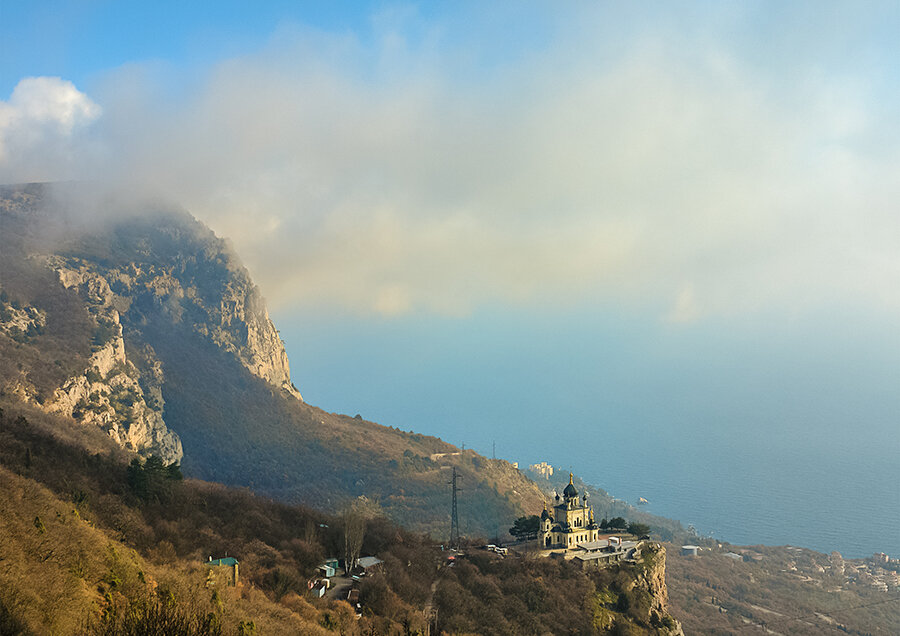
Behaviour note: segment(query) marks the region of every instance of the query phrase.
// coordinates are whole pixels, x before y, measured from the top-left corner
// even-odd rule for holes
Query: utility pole
[[[496,460],[496,442],[494,441],[492,441],[492,459]]]
[[[459,549],[459,523],[457,505],[457,476],[456,467],[454,466],[452,470],[452,498],[451,527],[449,544],[452,549]]]

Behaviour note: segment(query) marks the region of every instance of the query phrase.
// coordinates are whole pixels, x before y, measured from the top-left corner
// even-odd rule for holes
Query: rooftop
[[[593,551],[602,549],[607,547],[611,544],[608,539],[603,539],[589,542],[579,543],[577,545],[578,548],[589,551]]]
[[[625,550],[619,550],[612,552],[601,552],[579,553],[575,554],[573,558],[583,561],[605,559],[607,559],[617,555],[621,555],[625,554]]]
[[[222,557],[224,558],[214,559],[210,558],[210,559],[206,564],[210,566],[233,566],[239,563],[237,559],[233,557]]]
[[[368,557],[363,557],[358,560],[358,565],[364,569],[383,563],[383,561],[373,556],[366,556]]]

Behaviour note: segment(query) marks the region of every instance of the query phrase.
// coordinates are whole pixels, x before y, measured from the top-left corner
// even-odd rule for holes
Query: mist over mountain
[[[539,509],[542,492],[505,461],[488,460],[434,438],[323,411],[305,403],[292,381],[285,349],[257,287],[226,243],[184,211],[158,201],[128,199],[125,195],[82,184],[5,186],[0,194],[3,249],[1,260],[0,398],[21,401],[102,430],[126,449],[180,463],[187,475],[253,489],[284,500],[334,508],[361,495],[407,526],[443,534],[449,522],[448,476],[452,465],[458,469],[469,493],[462,510],[468,533],[489,535],[523,512]]]

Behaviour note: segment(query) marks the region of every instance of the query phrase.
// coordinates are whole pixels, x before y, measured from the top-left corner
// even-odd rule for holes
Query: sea
[[[783,326],[780,331],[757,328],[686,329],[616,318],[601,312],[522,318],[500,313],[461,320],[414,317],[378,321],[310,315],[278,317],[298,387],[313,405],[403,429],[438,436],[449,442],[524,466],[545,461],[632,504],[645,497],[647,512],[681,521],[702,535],[739,545],[792,545],[859,559],[880,552],[900,558],[900,390],[900,338],[870,336],[896,333],[892,322],[849,331],[840,315],[821,334],[805,323]]]
[[[692,439],[656,447],[647,443],[638,452],[610,453],[598,464],[590,452],[573,451],[571,470],[580,469],[586,482],[600,485],[612,495],[635,505],[642,496],[650,502],[640,507],[648,512],[677,520],[694,527],[699,534],[738,545],[795,545],[827,553],[838,551],[846,558],[863,558],[882,551],[895,558],[900,556],[900,487],[897,454],[884,448],[831,447],[756,443],[726,444],[714,440]]]

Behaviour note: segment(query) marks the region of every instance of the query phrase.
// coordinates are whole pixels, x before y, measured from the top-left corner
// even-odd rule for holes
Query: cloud
[[[0,168],[8,181],[27,181],[68,178],[68,164],[81,161],[82,157],[74,156],[86,149],[77,147],[75,140],[76,135],[100,117],[102,108],[70,82],[57,77],[28,77],[21,80],[14,89],[8,101],[0,101]]]
[[[422,24],[410,12],[378,15],[371,34],[323,33],[285,24],[264,48],[185,76],[178,69],[136,64],[112,71],[91,93],[105,112],[92,128],[90,174],[164,190],[233,242],[274,306],[332,306],[355,312],[395,315],[414,311],[461,315],[488,304],[560,304],[610,299],[656,311],[662,320],[695,321],[711,314],[733,314],[773,308],[790,313],[833,303],[865,303],[900,310],[900,222],[894,210],[899,193],[898,170],[897,90],[876,64],[854,69],[851,63],[857,41],[844,35],[831,51],[829,32],[768,31],[749,17],[726,12],[692,21],[581,7],[555,16],[535,47],[457,37],[454,25]],[[96,118],[96,106],[70,110],[73,132]],[[839,73],[820,65],[826,54],[843,60]],[[760,53],[767,45],[784,54],[775,64]],[[474,17],[468,23],[476,33],[497,33]],[[27,126],[0,121],[8,137]],[[831,28],[852,32],[845,21]]]

